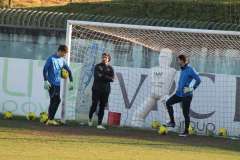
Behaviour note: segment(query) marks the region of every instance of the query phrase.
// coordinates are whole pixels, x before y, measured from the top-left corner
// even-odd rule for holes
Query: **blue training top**
[[[187,64],[183,67],[181,67],[181,71],[179,80],[178,85],[177,92],[176,90],[176,95],[180,97],[192,96],[192,92],[184,93],[184,87],[190,87],[190,85],[193,79],[195,80],[195,85],[194,83],[193,88],[196,89],[199,85],[201,82],[201,80],[199,76],[194,69]]]
[[[64,58],[60,57],[56,54],[52,54],[54,55],[49,56],[45,64],[43,69],[43,73],[44,81],[48,80],[50,84],[56,86],[60,86],[61,76],[61,72],[62,68],[66,69],[68,71],[69,75],[70,82],[71,81],[73,80],[71,71]]]

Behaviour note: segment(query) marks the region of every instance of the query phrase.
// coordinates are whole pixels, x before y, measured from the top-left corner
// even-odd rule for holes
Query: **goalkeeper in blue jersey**
[[[183,113],[185,120],[185,128],[184,132],[179,135],[180,136],[185,137],[189,135],[189,130],[188,132],[190,121],[190,115],[189,117],[191,103],[193,96],[193,91],[198,87],[201,82],[201,80],[198,74],[188,63],[188,61],[185,55],[179,55],[177,59],[179,64],[181,68],[180,77],[178,83],[178,87],[176,93],[167,100],[166,104],[170,119],[170,122],[166,125],[169,127],[175,127],[174,114],[173,105],[177,103],[181,103]],[[194,79],[196,81],[192,87],[191,84]]]
[[[61,101],[60,94],[60,86],[61,78],[65,78],[67,77],[63,77],[63,70],[67,73],[70,80],[69,90],[73,89],[73,83],[72,73],[64,58],[68,52],[68,47],[65,45],[59,45],[57,53],[54,54],[48,57],[43,69],[44,85],[44,89],[48,90],[50,98],[50,103],[48,111],[48,119],[46,122],[47,125],[58,125],[58,122],[54,120],[54,117],[57,111],[59,105]]]

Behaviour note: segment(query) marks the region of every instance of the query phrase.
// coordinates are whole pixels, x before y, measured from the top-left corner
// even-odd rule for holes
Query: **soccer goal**
[[[211,132],[216,134],[221,127],[227,129],[229,135],[240,135],[240,129],[240,32],[230,31],[208,30],[197,29],[175,28],[150,26],[106,23],[68,20],[67,25],[67,34],[66,43],[69,47],[70,54],[68,54],[67,61],[72,66],[74,79],[75,88],[74,92],[67,91],[67,83],[64,84],[62,104],[62,120],[73,119],[79,121],[86,121],[88,118],[88,112],[91,105],[91,90],[93,79],[93,75],[94,65],[101,61],[101,55],[104,51],[110,53],[112,57],[111,63],[115,72],[115,80],[111,86],[111,93],[109,99],[109,103],[105,111],[104,123],[108,123],[109,118],[115,118],[120,121],[120,126],[129,126],[146,128],[151,127],[152,121],[158,121],[163,124],[169,119],[165,105],[167,98],[174,93],[176,89],[180,71],[176,58],[178,55],[183,54],[187,55],[191,66],[195,68],[200,75],[202,82],[198,88],[193,92],[193,99],[190,112],[191,118],[191,126],[200,134],[205,134]],[[183,130],[184,120],[180,104],[174,106],[174,113],[177,124],[176,131]],[[109,117],[118,112],[119,117]]]

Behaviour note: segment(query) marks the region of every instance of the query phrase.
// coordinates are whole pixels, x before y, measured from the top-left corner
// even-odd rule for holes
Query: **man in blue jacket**
[[[189,135],[189,131],[188,130],[190,122],[190,117],[189,115],[190,107],[193,95],[193,91],[198,87],[201,82],[199,75],[196,72],[192,67],[188,65],[188,63],[187,59],[185,55],[179,55],[177,59],[181,69],[180,77],[178,83],[178,87],[176,93],[171,97],[167,100],[166,104],[170,119],[170,121],[171,122],[167,123],[167,127],[175,127],[174,112],[172,104],[173,105],[181,102],[182,104],[182,109],[185,120],[185,131],[178,136],[184,136],[184,137]],[[191,86],[191,83],[194,79],[195,81],[195,82],[193,86]]]
[[[61,101],[60,94],[60,88],[61,76],[61,72],[63,68],[68,71],[70,82],[69,90],[72,90],[73,88],[73,83],[72,73],[64,58],[68,52],[68,47],[65,45],[60,45],[58,49],[57,53],[53,54],[54,55],[49,56],[45,64],[43,69],[44,85],[44,89],[48,90],[50,98],[50,103],[48,111],[48,119],[46,123],[48,125],[58,125],[58,124],[54,119],[54,117],[57,111],[59,105]]]

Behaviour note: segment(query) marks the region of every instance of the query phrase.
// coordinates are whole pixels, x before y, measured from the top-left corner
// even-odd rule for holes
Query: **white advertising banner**
[[[206,129],[214,131],[222,127],[227,128],[230,135],[239,135],[240,131],[240,78],[233,75],[224,75],[203,73],[205,74],[200,74],[202,81],[199,87],[194,93],[190,114],[191,116],[191,125],[200,133],[205,133]],[[44,61],[41,61],[22,59],[0,58],[0,112],[11,111],[16,115],[25,115],[26,113],[31,111],[37,114],[48,110],[49,99],[47,91],[43,89],[43,81],[42,70]],[[114,68],[117,77],[112,85],[112,89],[109,100],[109,106],[108,111],[121,113],[121,125],[131,126],[131,122],[135,112],[144,102],[150,94],[150,86],[149,69],[139,68],[115,67]],[[67,97],[68,104],[66,110],[66,119],[75,119],[75,106],[78,80],[81,67],[80,64],[72,64],[75,88],[73,92],[68,92]],[[152,120],[158,120],[162,123],[165,123],[168,119],[168,117],[164,101],[159,101],[146,118],[145,127],[150,126]],[[184,120],[180,105],[174,105],[174,113],[178,128],[183,128]],[[178,74],[171,89],[170,94],[173,94],[176,88],[176,83],[178,79]],[[60,118],[61,109],[59,109],[56,115],[57,118]],[[107,114],[105,114],[105,122],[107,118]],[[92,87],[88,87],[89,91]]]

